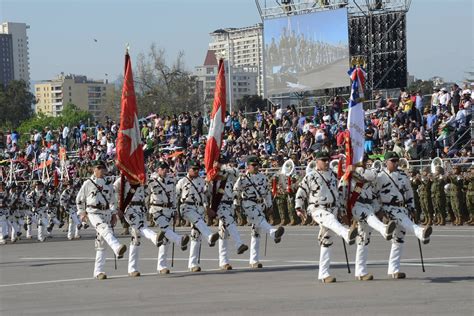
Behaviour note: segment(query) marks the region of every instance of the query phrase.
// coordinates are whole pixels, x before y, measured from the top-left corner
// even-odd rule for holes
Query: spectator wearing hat
[[[433,114],[437,114],[439,107],[440,101],[440,97],[441,93],[439,88],[434,88],[433,91],[433,93],[431,97],[431,110]]]
[[[443,112],[448,110],[448,104],[450,103],[451,97],[446,88],[442,87],[440,91],[441,93],[439,97],[439,102],[440,110],[443,111]]]
[[[270,188],[267,177],[259,171],[260,162],[257,156],[251,156],[247,158],[247,172],[239,176],[234,186],[236,204],[241,206],[248,220],[252,225],[250,252],[250,258],[249,262],[251,268],[262,268],[263,266],[259,260],[259,249],[261,234],[263,231],[267,233],[274,239],[275,243],[279,243],[284,232],[284,228],[281,226],[276,229],[271,226],[267,221],[265,217],[265,210],[272,207],[272,201]]]

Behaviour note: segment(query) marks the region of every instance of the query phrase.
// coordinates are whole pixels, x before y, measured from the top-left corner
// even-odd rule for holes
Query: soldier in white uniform
[[[357,236],[357,227],[348,228],[342,225],[338,220],[338,216],[344,216],[342,201],[337,185],[337,178],[334,172],[329,169],[329,162],[330,156],[328,152],[317,152],[316,170],[310,174],[305,176],[299,186],[295,200],[296,214],[304,219],[306,215],[302,212],[306,199],[308,203],[307,212],[320,226],[319,238],[320,246],[320,255],[318,279],[325,283],[331,283],[337,280],[329,274],[330,262],[330,252],[333,241],[332,242],[333,233],[341,237],[350,245],[354,244]]]
[[[151,175],[148,185],[147,196],[150,206],[149,211],[152,215],[155,223],[165,235],[162,245],[159,248],[157,267],[158,274],[169,274],[170,270],[168,264],[167,258],[169,247],[171,242],[182,248],[182,252],[186,250],[190,239],[188,235],[179,236],[170,226],[173,221],[177,220],[176,201],[176,194],[175,190],[176,184],[175,178],[169,174],[169,165],[165,162],[159,162],[157,171]]]
[[[11,242],[16,242],[22,234],[21,232],[21,228],[23,224],[21,211],[20,209],[24,201],[22,201],[22,196],[21,192],[15,183],[12,183],[10,186],[8,202],[9,209],[10,211],[8,221],[11,233]]]
[[[412,233],[421,241],[425,244],[429,243],[429,238],[432,232],[431,226],[423,227],[417,225],[411,221],[409,215],[415,215],[415,210],[413,192],[409,179],[405,173],[398,169],[399,156],[394,152],[387,152],[385,155],[386,167],[382,172],[378,173],[376,181],[375,190],[379,197],[383,210],[390,219],[396,221],[397,226],[393,234],[391,251],[389,260],[388,273],[392,278],[398,279],[402,279],[406,277],[405,273],[400,272],[400,259],[402,254],[405,235],[407,232]]]
[[[45,239],[45,228],[49,225],[48,218],[46,213],[47,201],[47,195],[44,189],[44,185],[42,181],[37,181],[34,190],[28,193],[26,197],[27,202],[31,208],[27,218],[27,237],[28,239],[32,237],[32,226],[33,222],[37,223],[38,230],[38,234],[37,238],[42,243]]]
[[[126,222],[128,223],[131,236],[131,241],[129,247],[129,255],[128,272],[129,276],[134,277],[140,276],[140,272],[138,270],[139,250],[141,235],[148,239],[157,247],[161,246],[165,236],[163,232],[155,233],[154,231],[147,227],[147,210],[145,206],[145,196],[147,189],[147,185],[135,184],[137,185],[131,185],[129,181],[124,177],[123,194],[123,204],[122,208],[126,208],[123,215]],[[121,188],[121,176],[114,182],[114,188],[118,202]]]
[[[0,181],[0,244],[6,244],[7,239],[9,234],[8,223],[9,210],[8,203],[8,193],[6,189],[5,183]]]
[[[216,178],[212,181],[207,182],[207,192],[210,203],[210,212],[218,216],[219,222],[219,265],[222,270],[233,270],[229,262],[228,251],[228,240],[230,236],[233,240],[238,254],[242,254],[248,250],[248,246],[243,244],[235,222],[235,212],[233,203],[234,195],[233,187],[235,182],[239,175],[239,171],[226,165],[221,164],[226,162],[225,157],[221,155],[214,166],[218,171]]]
[[[89,179],[85,180],[76,198],[76,203],[80,219],[83,223],[87,218],[97,231],[95,244],[96,250],[96,257],[94,271],[94,277],[101,280],[108,278],[104,272],[106,257],[104,241],[110,246],[119,259],[123,257],[127,247],[119,242],[117,238],[114,236],[112,228],[117,221],[116,201],[113,186],[107,182],[104,177],[106,170],[105,164],[101,161],[97,161],[94,169],[94,173]]]
[[[248,220],[252,225],[252,229],[250,251],[250,258],[249,263],[251,268],[262,268],[263,266],[259,261],[259,249],[262,230],[266,233],[269,233],[270,237],[274,239],[275,243],[279,243],[284,232],[284,228],[281,226],[276,229],[269,224],[265,217],[265,209],[272,207],[271,193],[267,177],[259,172],[259,159],[255,156],[251,156],[247,158],[247,172],[239,176],[234,186],[235,196],[235,204],[240,205]]]
[[[358,167],[350,166],[349,169],[353,175],[353,181],[351,181],[351,190],[352,194],[358,194],[357,199],[352,209],[353,218],[357,221],[358,227],[357,249],[355,263],[355,276],[357,280],[366,281],[373,280],[373,275],[368,273],[367,268],[368,246],[370,240],[372,228],[381,234],[387,241],[392,239],[392,234],[396,227],[396,222],[392,220],[386,225],[375,215],[381,209],[373,189],[377,175],[376,169],[367,169],[366,164],[369,157],[365,154],[363,165]]]
[[[77,214],[77,208],[75,202],[75,198],[77,194],[77,190],[73,184],[73,180],[69,180],[66,185],[66,187],[61,194],[60,199],[60,204],[68,215],[68,230],[67,237],[69,240],[78,239],[80,238],[79,230],[83,227],[83,223],[81,223]],[[87,228],[88,225],[84,223],[84,228]]]
[[[49,183],[48,190],[46,195],[47,203],[46,208],[46,212],[48,219],[47,233],[50,235],[55,224],[60,228],[65,224],[57,218],[59,203],[60,205],[60,197],[58,193],[52,183]]]
[[[204,235],[210,247],[213,247],[219,238],[219,233],[212,233],[212,232],[203,219],[205,209],[208,204],[206,198],[205,187],[205,183],[203,179],[199,177],[200,164],[196,161],[191,161],[188,165],[188,172],[186,176],[178,181],[176,188],[176,197],[180,205],[179,209],[182,217],[191,223],[191,239],[190,252],[188,266],[191,272],[199,272],[201,269],[198,264],[200,252],[201,235]]]

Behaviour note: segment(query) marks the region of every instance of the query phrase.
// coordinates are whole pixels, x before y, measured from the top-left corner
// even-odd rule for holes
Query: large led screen
[[[275,94],[349,86],[350,82],[347,73],[349,66],[348,28],[347,8],[307,14],[297,15],[274,19],[268,19],[264,21],[265,86],[266,95],[270,97]]]

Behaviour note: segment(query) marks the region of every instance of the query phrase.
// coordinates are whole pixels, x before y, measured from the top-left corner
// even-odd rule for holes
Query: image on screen
[[[265,77],[266,95],[270,97],[275,94],[349,86],[350,82],[347,72],[349,68],[348,27],[347,8],[307,14],[296,15],[264,21],[264,31]]]

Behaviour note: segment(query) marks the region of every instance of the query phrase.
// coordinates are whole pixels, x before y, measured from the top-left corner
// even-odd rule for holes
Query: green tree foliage
[[[184,69],[184,52],[179,52],[175,61],[170,65],[166,59],[166,54],[164,49],[157,48],[155,44],[152,44],[148,53],[139,55],[135,75],[135,87],[136,91],[139,115],[144,116],[151,113],[178,113],[182,111],[195,111],[202,110],[203,106],[200,102],[197,90],[197,78]]]
[[[410,92],[414,92],[421,91],[422,96],[423,95],[430,94],[433,92],[434,85],[433,81],[427,81],[418,79],[409,86],[408,89]]]
[[[259,109],[265,109],[265,105],[266,103],[264,99],[263,100],[261,96],[255,95],[244,95],[241,99],[237,100],[237,106],[238,110],[241,110],[245,112],[254,112],[258,110]]]
[[[81,121],[87,122],[88,119],[92,119],[93,117],[89,112],[79,109],[75,104],[69,103],[63,107],[61,115],[56,117],[47,116],[41,113],[35,115],[31,118],[22,122],[17,129],[20,134],[22,142],[26,141],[30,133],[35,130],[42,131],[46,126],[53,130],[57,130],[62,125],[71,127],[78,124]]]
[[[0,84],[0,126],[7,127],[16,127],[20,122],[29,118],[33,115],[33,111],[31,107],[35,102],[35,98],[33,94],[29,92],[27,85],[23,80],[17,81],[13,80],[5,87]]]

